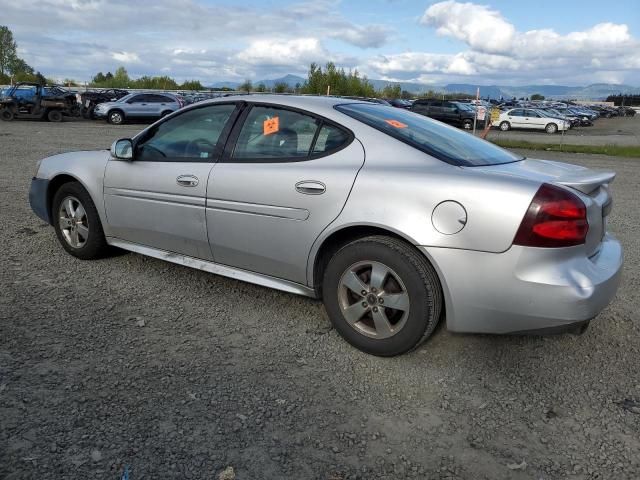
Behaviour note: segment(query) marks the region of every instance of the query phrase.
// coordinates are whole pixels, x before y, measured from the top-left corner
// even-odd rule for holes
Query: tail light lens
[[[536,193],[521,223],[513,243],[517,245],[536,247],[564,247],[584,244],[589,227],[585,205],[576,195],[562,188],[547,184],[543,184]]]

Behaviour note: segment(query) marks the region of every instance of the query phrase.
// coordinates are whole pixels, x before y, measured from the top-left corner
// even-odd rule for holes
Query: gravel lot
[[[119,479],[126,466],[131,478],[217,479],[224,468],[233,467],[237,479],[559,479],[636,479],[640,477],[640,278],[640,210],[638,202],[639,159],[550,154],[545,157],[618,170],[614,191],[616,204],[609,224],[625,245],[626,267],[619,295],[583,336],[524,337],[452,335],[440,327],[431,340],[411,354],[389,360],[368,356],[349,347],[330,327],[320,302],[239,282],[133,254],[92,262],[79,261],[64,253],[50,228],[34,216],[28,207],[27,192],[37,159],[57,152],[108,147],[113,140],[137,132],[142,126],[111,127],[101,123],[76,122],[60,124],[17,122],[0,124],[0,242],[5,248],[0,260],[0,479]]]

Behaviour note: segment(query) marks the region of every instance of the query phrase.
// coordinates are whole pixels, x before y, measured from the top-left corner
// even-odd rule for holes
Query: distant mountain
[[[288,74],[282,77],[274,79],[266,79],[255,81],[251,81],[254,87],[262,83],[269,89],[274,87],[276,83],[285,83],[289,86],[293,88],[299,83],[301,86],[305,81],[306,79],[302,77],[290,74]],[[226,82],[217,82],[211,85],[210,88],[236,88],[244,82],[224,81]]]
[[[617,84],[593,84],[585,87],[579,86],[541,85],[509,86],[498,86],[494,85],[488,86],[469,84],[448,84],[442,88],[448,93],[463,93],[475,95],[478,87],[480,88],[480,95],[484,98],[488,97],[498,99],[502,97],[506,99],[514,97],[518,98],[525,97],[529,97],[534,94],[541,94],[546,98],[567,99],[567,98],[587,100],[601,100],[612,94],[617,94],[621,93],[630,94],[640,94],[640,88],[627,85]]]
[[[471,95],[475,95],[479,86],[482,99],[488,97],[498,99],[502,97],[506,99],[514,98],[529,97],[534,94],[540,94],[550,99],[566,99],[601,100],[612,94],[640,94],[640,88],[621,84],[594,84],[586,86],[536,85],[514,86],[483,85],[471,84],[448,84],[444,86],[436,86],[413,82],[397,82],[375,79],[368,79],[378,91],[389,85],[400,84],[401,88],[413,94],[419,94],[431,91],[446,93],[463,93]],[[252,82],[255,87],[262,82],[268,89],[273,88],[276,83],[284,83],[293,88],[298,84],[303,85],[306,79],[296,75],[289,74],[279,78],[259,80]],[[211,88],[237,88],[242,82],[227,81],[214,83]]]

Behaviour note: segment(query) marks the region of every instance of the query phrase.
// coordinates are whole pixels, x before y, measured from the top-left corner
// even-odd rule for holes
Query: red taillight
[[[586,214],[586,208],[583,202],[574,194],[562,188],[547,184],[543,184],[536,193],[521,223],[513,243],[517,245],[536,247],[563,247],[584,244],[589,227]]]

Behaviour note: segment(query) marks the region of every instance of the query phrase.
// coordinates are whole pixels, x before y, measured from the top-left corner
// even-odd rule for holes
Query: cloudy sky
[[[216,81],[273,78],[289,73],[305,76],[309,63],[332,61],[348,69],[353,67],[372,78],[413,81],[437,85],[455,82],[513,85],[536,83],[578,85],[604,82],[640,85],[640,0],[517,0],[456,1],[374,0],[255,1],[171,0],[0,0],[0,22],[13,30],[22,58],[48,76],[88,80],[98,71],[112,71],[123,64],[132,76],[167,74],[179,80],[198,79],[207,85]]]

